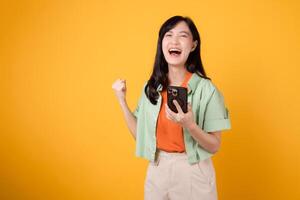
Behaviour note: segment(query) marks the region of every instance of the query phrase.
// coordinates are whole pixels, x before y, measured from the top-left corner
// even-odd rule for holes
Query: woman
[[[136,141],[136,155],[148,159],[149,163],[144,188],[145,199],[154,200],[174,199],[186,200],[190,199],[211,200],[217,200],[216,178],[214,167],[211,158],[220,148],[221,140],[221,130],[230,129],[230,122],[227,109],[224,104],[224,100],[221,93],[206,75],[200,56],[200,37],[197,29],[190,17],[174,16],[167,20],[160,28],[154,67],[150,78],[145,84],[136,109],[132,113],[127,105],[125,96],[126,92],[126,85],[125,80],[119,79],[114,82],[112,86],[118,99],[124,114],[127,125]],[[174,102],[178,112],[173,112],[167,105],[166,89],[168,85],[186,87],[188,91],[188,112],[184,113],[176,100]]]

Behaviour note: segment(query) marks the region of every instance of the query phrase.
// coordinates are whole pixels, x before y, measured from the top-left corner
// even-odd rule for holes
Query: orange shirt
[[[167,94],[166,89],[161,92],[162,98],[162,103],[158,118],[156,134],[157,142],[157,148],[168,152],[184,152],[185,150],[183,131],[182,127],[178,124],[170,120],[166,117],[165,108],[166,110],[165,105],[167,102]],[[183,82],[180,86],[183,87],[187,87],[187,84],[189,80],[192,75],[193,74],[187,71]]]

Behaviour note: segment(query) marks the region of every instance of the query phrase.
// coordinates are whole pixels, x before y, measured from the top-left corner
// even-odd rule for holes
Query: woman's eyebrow
[[[190,35],[190,33],[186,31],[179,31],[179,33],[184,33],[188,35]],[[167,32],[173,33],[174,32],[170,30],[170,31]]]
[[[187,33],[185,34],[190,35],[190,33],[186,31],[180,31],[180,33]]]

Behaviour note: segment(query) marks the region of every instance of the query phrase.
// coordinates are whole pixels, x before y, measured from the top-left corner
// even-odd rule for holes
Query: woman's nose
[[[171,43],[177,44],[178,42],[178,37],[174,36],[175,37],[172,37]]]

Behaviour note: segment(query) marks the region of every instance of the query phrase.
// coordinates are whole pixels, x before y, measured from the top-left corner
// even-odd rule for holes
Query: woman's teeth
[[[176,56],[181,54],[181,50],[177,49],[170,49],[169,51],[170,55],[172,55]]]

